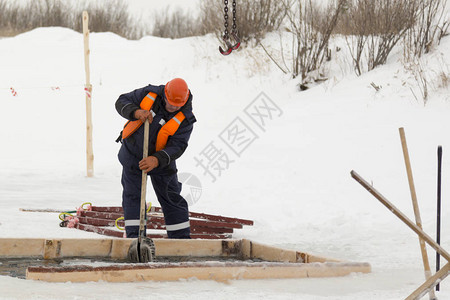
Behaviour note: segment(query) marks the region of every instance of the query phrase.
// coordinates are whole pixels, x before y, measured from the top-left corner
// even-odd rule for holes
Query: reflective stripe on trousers
[[[152,184],[159,203],[163,211],[167,232],[169,238],[190,238],[189,214],[188,205],[184,198],[180,195],[181,189],[181,183],[178,183],[177,174],[167,176],[163,175],[150,175]],[[138,236],[139,228],[139,220],[141,185],[142,173],[137,171],[130,170],[123,167],[122,178],[123,193],[122,196],[122,206],[124,210],[124,216],[125,220],[127,237],[134,238]],[[146,200],[156,203],[151,198]]]

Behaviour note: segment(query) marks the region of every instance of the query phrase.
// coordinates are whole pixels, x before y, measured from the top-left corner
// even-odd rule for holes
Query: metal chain
[[[224,26],[225,28],[223,38],[222,37],[224,44],[222,45],[226,45],[226,49],[224,50],[221,45],[220,47],[219,45],[219,50],[222,55],[229,55],[233,50],[237,50],[241,44],[240,39],[238,36],[237,30],[236,19],[236,0],[232,0],[232,4],[233,22],[231,32],[232,38],[233,36],[233,42],[230,38],[228,28],[228,18],[229,20],[228,11],[228,6],[229,0],[224,0]]]
[[[228,28],[228,0],[224,0],[225,7],[224,8],[224,25],[225,29],[224,34],[224,39],[229,39]]]
[[[233,33],[237,34],[236,25],[236,0],[233,0],[232,4],[233,8],[233,18],[232,33]]]

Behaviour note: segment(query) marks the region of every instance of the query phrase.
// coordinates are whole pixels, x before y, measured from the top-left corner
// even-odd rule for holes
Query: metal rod
[[[441,174],[442,168],[441,170],[442,162],[442,146],[438,146],[437,157],[438,155],[438,168],[437,189],[437,220],[436,241],[438,245],[440,245],[441,225]],[[437,251],[436,254],[436,272],[438,272],[440,268],[440,255]],[[440,291],[440,286],[438,283],[436,286],[436,291]]]

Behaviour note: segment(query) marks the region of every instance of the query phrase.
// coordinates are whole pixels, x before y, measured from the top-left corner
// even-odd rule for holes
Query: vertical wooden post
[[[404,158],[407,174],[410,190],[413,206],[414,213],[415,217],[416,224],[422,231],[422,223],[415,189],[410,160],[407,146],[404,128],[399,128],[400,135]],[[428,280],[431,276],[431,271],[429,262],[426,247],[425,242],[419,235],[419,240],[422,257],[426,279]],[[432,300],[436,298],[433,288],[429,292],[429,298]]]
[[[92,136],[92,108],[91,102],[92,98],[92,86],[90,82],[90,77],[89,56],[90,52],[89,47],[89,31],[88,27],[89,19],[88,12],[83,10],[83,25],[84,47],[85,68],[86,80],[85,90],[86,94],[86,147],[87,169],[87,176],[92,178],[94,174],[93,163],[94,157],[93,153]]]

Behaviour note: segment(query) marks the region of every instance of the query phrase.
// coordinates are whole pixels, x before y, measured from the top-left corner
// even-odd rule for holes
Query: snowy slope
[[[188,148],[178,165],[180,171],[196,174],[203,186],[201,199],[190,207],[195,211],[254,219],[255,225],[236,232],[235,238],[248,238],[261,242],[341,259],[371,263],[374,272],[365,275],[357,274],[341,278],[290,280],[235,281],[228,284],[193,280],[176,282],[56,284],[27,281],[0,276],[0,299],[59,299],[63,298],[116,299],[132,294],[134,298],[181,299],[230,299],[239,297],[245,299],[397,299],[406,297],[424,281],[420,251],[416,235],[349,176],[355,170],[412,219],[414,219],[398,131],[399,126],[405,128],[424,228],[431,236],[435,236],[436,162],[436,145],[443,145],[443,227],[442,245],[449,250],[450,209],[448,191],[450,108],[448,87],[439,89],[438,76],[442,71],[449,76],[450,38],[445,38],[437,49],[424,59],[433,87],[427,104],[415,99],[411,91],[417,89],[417,83],[405,69],[398,55],[393,55],[388,64],[360,77],[355,77],[342,53],[335,53],[329,81],[305,92],[298,92],[296,83],[273,65],[260,48],[245,48],[225,58],[217,52],[218,42],[212,35],[175,40],[147,37],[137,41],[128,41],[110,33],[91,33],[91,79],[93,86],[93,114],[95,178],[86,178],[84,74],[82,35],[64,28],[40,28],[16,37],[0,39],[0,140],[0,237],[99,238],[95,234],[59,227],[57,214],[20,212],[18,208],[53,208],[70,211],[88,200],[98,206],[116,206],[121,204],[120,167],[116,157],[119,146],[114,141],[124,122],[114,109],[114,103],[119,95],[150,83],[162,84],[176,76],[186,78],[194,95],[194,109],[198,120]],[[214,180],[196,162],[212,142],[232,161]],[[237,119],[253,131],[252,142],[237,155],[221,140]],[[262,92],[277,109],[261,129],[246,113]],[[443,281],[439,299],[450,299],[450,283]],[[263,43],[277,45],[277,36],[272,34]],[[434,269],[434,252],[428,247],[430,260]],[[378,92],[371,86],[372,82],[382,87]],[[149,188],[149,200],[155,199]],[[11,87],[18,93],[12,96]]]

